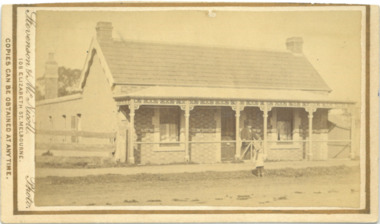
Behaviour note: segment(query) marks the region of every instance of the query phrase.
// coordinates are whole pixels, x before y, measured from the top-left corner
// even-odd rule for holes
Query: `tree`
[[[81,70],[77,69],[74,69],[66,68],[62,66],[58,68],[58,95],[59,97],[63,96],[70,95],[80,92],[80,90],[78,86],[80,79],[81,74]]]
[[[62,66],[58,68],[58,97],[60,97],[70,95],[77,93],[78,93],[82,90],[79,89],[79,83],[81,74],[81,70],[77,69],[72,69]],[[36,99],[37,101],[46,99],[45,98],[45,86],[44,77],[41,77],[36,80]]]

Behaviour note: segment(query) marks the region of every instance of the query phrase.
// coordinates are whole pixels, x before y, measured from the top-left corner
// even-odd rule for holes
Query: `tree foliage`
[[[78,85],[81,73],[81,70],[77,69],[71,69],[62,66],[58,68],[58,95],[59,97],[69,95],[71,95],[79,92],[79,90]]]
[[[79,69],[75,69],[67,68],[63,66],[62,66],[58,68],[58,97],[60,97],[74,94],[80,92],[79,86],[78,85],[80,80],[81,70]],[[44,78],[42,77],[37,79],[36,92],[36,101],[45,99],[44,85]]]

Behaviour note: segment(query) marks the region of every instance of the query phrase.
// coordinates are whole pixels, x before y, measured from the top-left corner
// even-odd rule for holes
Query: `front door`
[[[235,154],[235,143],[231,141],[235,141],[235,126],[236,128],[235,112],[229,107],[222,107],[221,114],[221,140],[224,141],[229,141],[231,142],[222,143],[221,146],[221,160],[224,161],[230,161],[234,160]]]

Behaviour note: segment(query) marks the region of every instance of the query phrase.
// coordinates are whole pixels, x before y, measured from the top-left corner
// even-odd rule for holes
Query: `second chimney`
[[[303,53],[303,41],[302,37],[289,37],[291,38],[287,38],[286,42],[286,46],[287,50],[291,51],[292,53],[301,54]]]
[[[110,22],[98,22],[96,28],[97,37],[98,41],[103,41],[101,42],[108,41],[112,40],[112,29],[113,31],[112,23]]]

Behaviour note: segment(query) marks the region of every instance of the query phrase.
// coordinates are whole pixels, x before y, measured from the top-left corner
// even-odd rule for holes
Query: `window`
[[[163,146],[172,145],[175,143],[179,142],[180,138],[180,112],[179,108],[173,107],[169,107],[171,108],[160,108],[159,111],[159,118],[160,138],[160,142],[164,143],[159,145]]]
[[[292,140],[292,130],[293,116],[292,109],[286,108],[282,108],[277,110],[277,130],[278,138],[277,138],[279,141],[284,140]]]

